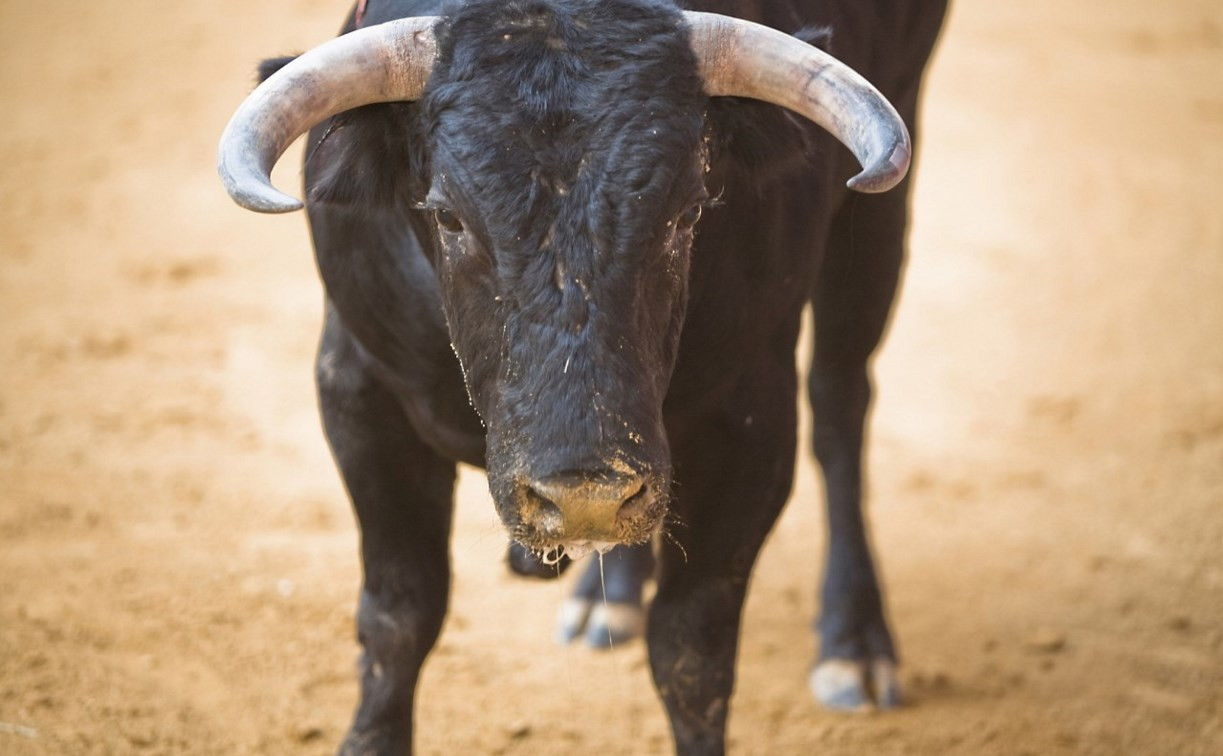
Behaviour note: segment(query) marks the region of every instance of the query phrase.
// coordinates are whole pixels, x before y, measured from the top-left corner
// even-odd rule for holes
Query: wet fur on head
[[[328,151],[327,170],[308,187],[310,201],[343,204],[358,208],[406,212],[422,201],[427,192],[428,158],[423,148],[428,132],[414,103],[374,104],[333,117],[323,136]],[[741,98],[716,98],[709,100],[705,127],[712,172],[709,179],[709,193],[716,196],[723,185],[766,185],[804,165],[813,152],[810,125],[779,107]],[[586,28],[560,25],[551,20],[547,29],[540,27],[548,2],[523,0],[509,3],[447,3],[444,11],[448,18],[467,18],[458,28],[443,22],[438,30],[442,39],[452,38],[463,26],[475,24],[486,5],[502,15],[504,28],[542,31],[544,44],[564,43],[565,36],[599,28],[601,3],[593,2]],[[538,113],[546,112],[549,101],[564,100],[565,80],[560,71],[546,69],[520,82],[520,89],[526,88],[524,102],[533,103]],[[831,50],[831,30],[807,27],[794,35],[822,49]],[[265,59],[258,67],[258,81],[263,81],[294,59],[293,55]],[[670,2],[639,2],[643,8],[669,8]],[[477,62],[462,57],[456,62],[469,70]],[[545,98],[541,85],[560,87]],[[455,65],[452,50],[449,59],[439,59],[439,65]],[[313,145],[308,159],[314,160],[321,143]]]

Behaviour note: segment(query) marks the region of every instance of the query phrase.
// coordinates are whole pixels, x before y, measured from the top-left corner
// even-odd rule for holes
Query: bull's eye
[[[435,219],[439,227],[445,231],[452,233],[458,233],[463,231],[464,227],[462,222],[454,212],[443,208],[436,208],[434,212]]]
[[[696,204],[691,207],[682,214],[677,220],[678,228],[685,229],[693,227],[699,220],[702,214],[702,204]]]

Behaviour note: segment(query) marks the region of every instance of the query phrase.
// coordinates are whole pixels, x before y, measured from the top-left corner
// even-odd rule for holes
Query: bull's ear
[[[710,160],[713,173],[708,184],[712,192],[723,186],[751,183],[759,187],[803,168],[813,154],[813,127],[804,119],[780,107],[756,100],[727,97],[715,97],[710,100],[707,122],[710,133]],[[831,44],[831,30],[821,27],[808,27],[796,32],[794,36],[829,53]]]
[[[260,84],[266,80],[271,76],[296,58],[296,55],[291,55],[266,59],[260,62],[257,71],[257,79]]]
[[[423,141],[417,132],[414,103],[400,102],[371,105],[345,112],[318,127],[307,147],[306,170],[306,190],[309,203],[341,204],[359,208],[406,212],[422,198],[426,189],[426,163],[421,145]]]
[[[708,183],[711,192],[722,186],[750,183],[760,187],[805,166],[812,153],[810,131],[801,120],[780,107],[754,100],[724,97],[710,99],[706,122],[709,133],[711,175]]]

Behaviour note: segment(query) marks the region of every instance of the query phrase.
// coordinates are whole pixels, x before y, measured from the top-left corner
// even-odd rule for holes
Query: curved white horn
[[[437,17],[412,17],[358,30],[329,41],[296,58],[257,87],[236,111],[222,135],[218,153],[218,170],[229,194],[240,206],[260,212],[279,213],[301,209],[302,202],[275,189],[270,182],[271,168],[292,142],[315,125],[341,112],[372,103],[418,99],[430,74],[436,50],[432,29]]]
[[[906,175],[911,157],[911,142],[906,126],[890,103],[864,78],[834,57],[783,32],[756,23],[712,13],[684,12],[691,31],[691,45],[697,57],[707,93],[711,96],[738,96],[766,101],[793,110],[826,129],[853,152],[864,170],[848,181],[849,188],[864,192],[884,192],[899,183]]]

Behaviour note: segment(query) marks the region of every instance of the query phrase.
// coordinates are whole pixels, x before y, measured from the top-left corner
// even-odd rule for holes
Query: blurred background
[[[804,462],[791,506],[766,547],[749,596],[730,731],[732,754],[1216,754],[1223,751],[1223,157],[1223,6],[1214,0],[955,1],[928,79],[907,284],[876,374],[870,512],[913,707],[881,715],[848,718],[820,711],[805,690],[824,534],[815,472]],[[302,215],[259,217],[231,205],[213,171],[219,131],[249,88],[259,58],[305,49],[333,36],[347,7],[322,1],[0,3],[0,400],[0,753],[331,753],[356,704],[353,614],[359,579],[356,532],[317,423],[310,370],[322,303]],[[602,655],[552,645],[553,614],[568,586],[521,583],[504,574],[504,537],[478,472],[463,470],[457,519],[453,610],[417,694],[420,753],[668,753],[669,739],[639,642]],[[298,185],[296,150],[275,174],[280,187]]]

